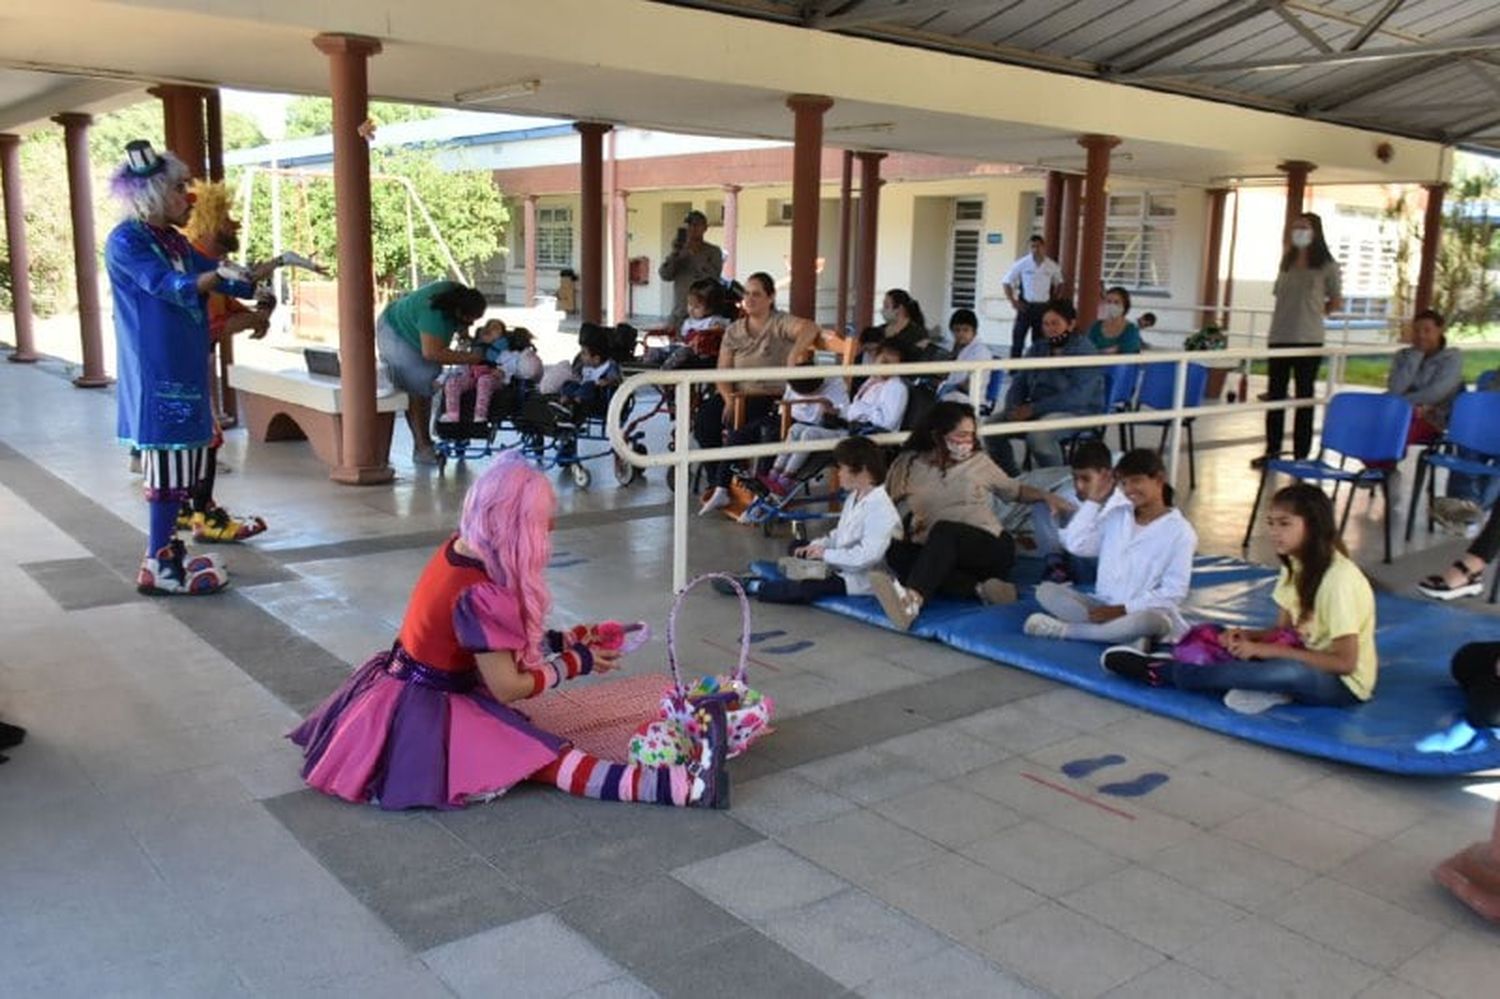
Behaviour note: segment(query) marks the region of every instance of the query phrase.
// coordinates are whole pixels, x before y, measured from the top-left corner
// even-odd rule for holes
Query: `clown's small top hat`
[[[127,167],[130,174],[137,177],[151,177],[166,168],[166,161],[159,157],[148,140],[133,140],[126,145]]]

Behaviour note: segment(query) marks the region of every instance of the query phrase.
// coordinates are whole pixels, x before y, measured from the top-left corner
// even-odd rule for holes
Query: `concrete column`
[[[1075,174],[1069,174],[1064,177],[1061,205],[1060,233],[1058,247],[1053,251],[1062,271],[1063,281],[1058,294],[1068,298],[1073,296],[1078,274],[1078,252],[1083,194],[1083,176]],[[1018,247],[1018,254],[1025,247]]]
[[[630,301],[631,289],[628,258],[628,191],[617,189],[613,192],[610,228],[613,284],[612,309],[611,321],[617,324],[626,320],[630,314]]]
[[[204,101],[209,92],[201,88],[169,84],[149,88],[148,93],[159,98],[163,105],[165,132],[168,149],[186,164],[192,176],[200,179],[207,176],[207,168]]]
[[[1048,171],[1044,197],[1043,234],[1049,253],[1055,256],[1059,251],[1059,244],[1062,220],[1062,207],[1064,187],[1064,174],[1060,171]]]
[[[856,267],[856,297],[853,310],[856,330],[862,331],[873,324],[875,305],[880,293],[875,286],[878,242],[878,221],[881,181],[879,174],[880,162],[887,154],[880,152],[860,152],[856,154],[860,166],[860,222],[861,236]]]
[[[722,250],[724,259],[723,276],[730,279],[737,278],[737,249],[739,224],[738,211],[738,195],[742,188],[737,185],[724,185],[723,240]]]
[[[347,484],[388,483],[394,476],[377,430],[375,325],[369,146],[359,130],[368,117],[368,60],[383,49],[378,39],[354,35],[320,34],[312,42],[329,59],[337,246],[339,339],[341,363],[342,449],[340,464],[331,472],[332,480]]]
[[[603,248],[604,244],[603,203],[603,135],[612,129],[608,123],[578,122],[574,126],[580,135],[580,189],[581,193],[580,230],[581,241],[580,260],[581,301],[580,316],[583,321],[598,323],[603,322]]]
[[[39,359],[34,347],[33,312],[29,274],[29,259],[19,156],[20,136],[0,133],[0,186],[3,190],[3,198],[15,335],[15,349],[8,357],[9,362],[32,363]]]
[[[206,138],[209,180],[216,182],[222,182],[224,178],[224,146],[221,99],[219,90],[215,89],[207,92],[206,99]]]
[[[1107,187],[1110,151],[1121,142],[1117,137],[1102,135],[1086,135],[1078,140],[1087,152],[1087,166],[1084,181],[1085,186],[1083,227],[1078,270],[1077,305],[1079,329],[1085,329],[1095,321],[1101,296],[1103,253],[1108,208]]]
[[[1305,210],[1304,206],[1308,175],[1317,167],[1308,161],[1294,160],[1279,164],[1277,168],[1287,174],[1287,192],[1283,236],[1290,227],[1293,220]]]
[[[853,213],[852,202],[853,151],[845,149],[842,156],[840,195],[840,233],[837,290],[836,321],[835,328],[841,335],[845,330],[849,315],[850,281]]]
[[[1413,304],[1413,313],[1432,308],[1436,261],[1440,246],[1443,217],[1443,204],[1447,184],[1429,184],[1424,186],[1427,195],[1419,269]]]
[[[101,325],[101,308],[97,267],[98,249],[95,233],[91,172],[88,147],[88,130],[93,121],[90,115],[78,113],[65,113],[52,118],[54,122],[63,126],[66,154],[83,364],[83,373],[74,379],[75,386],[83,388],[104,387],[113,381],[104,373]]]
[[[1205,307],[1200,314],[1200,327],[1215,324],[1218,313],[1220,256],[1228,188],[1216,188],[1207,190],[1208,206],[1207,230],[1205,238],[1205,252],[1202,266],[1200,304]]]
[[[791,258],[791,287],[788,309],[794,315],[816,321],[817,259],[821,182],[821,162],[824,113],[834,104],[830,98],[818,95],[794,94],[785,102],[795,115],[792,191],[793,211]]]
[[[534,302],[537,295],[537,211],[538,195],[530,194],[525,196],[523,204],[523,230],[525,281],[525,306],[530,307]]]

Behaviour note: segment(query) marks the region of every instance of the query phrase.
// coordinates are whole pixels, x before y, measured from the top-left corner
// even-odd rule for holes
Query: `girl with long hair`
[[[544,627],[552,601],[545,577],[556,498],[546,477],[518,457],[507,453],[480,476],[466,495],[458,532],[440,546],[415,584],[395,645],[368,660],[289,736],[304,752],[303,778],[319,791],[354,802],[376,801],[383,809],[455,808],[497,796],[523,780],[535,780],[583,797],[697,807],[728,807],[723,705],[708,705],[709,723],[698,740],[692,765],[654,767],[608,762],[571,748],[564,738],[536,727],[515,705],[579,676],[617,669],[629,632],[614,621],[551,632]]]
[[[1327,244],[1320,215],[1308,212],[1297,215],[1288,228],[1287,243],[1273,288],[1275,302],[1267,341],[1271,348],[1322,347],[1325,335],[1325,316],[1343,308],[1340,269]],[[1285,359],[1272,357],[1269,362],[1269,384],[1265,399],[1275,401],[1287,399],[1289,382],[1295,381],[1296,399],[1312,399],[1320,361],[1316,356]],[[1295,410],[1293,437],[1293,456],[1299,460],[1309,457],[1312,447],[1314,410],[1310,404]],[[1251,464],[1262,467],[1266,458],[1279,455],[1282,448],[1285,418],[1284,410],[1268,410],[1265,415],[1265,453]]]
[[[1206,691],[1252,691],[1306,704],[1336,707],[1354,706],[1368,700],[1375,691],[1378,663],[1374,639],[1376,603],[1368,580],[1348,556],[1339,538],[1333,505],[1325,493],[1311,484],[1295,484],[1279,490],[1273,497],[1268,516],[1271,540],[1282,566],[1273,596],[1279,612],[1275,626],[1268,629],[1225,628],[1218,636],[1223,661],[1185,662],[1124,647],[1107,650],[1103,659],[1105,667],[1118,674],[1154,685]]]
[[[928,345],[929,335],[924,314],[918,302],[905,289],[891,289],[884,296],[881,313],[883,324],[881,328],[885,340],[898,342],[909,355],[916,356]]]

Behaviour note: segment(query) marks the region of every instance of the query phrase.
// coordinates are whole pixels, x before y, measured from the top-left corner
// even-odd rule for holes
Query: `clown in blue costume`
[[[175,533],[176,512],[202,475],[213,434],[209,378],[209,337],[205,298],[211,291],[251,299],[256,281],[270,274],[273,264],[262,264],[248,271],[219,264],[199,253],[175,227],[185,224],[192,210],[187,167],[171,153],[157,154],[145,140],[127,145],[127,161],[112,177],[112,191],[128,205],[131,215],[108,235],[104,256],[112,288],[118,359],[118,434],[123,441],[141,451],[150,516],[148,547],[137,579],[138,590],[149,595],[202,594],[220,591],[229,580],[222,566],[208,556],[190,557]]]

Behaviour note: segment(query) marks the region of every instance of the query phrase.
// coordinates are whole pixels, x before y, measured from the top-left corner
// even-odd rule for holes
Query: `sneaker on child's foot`
[[[205,512],[192,515],[190,524],[195,541],[213,543],[233,543],[242,541],[264,532],[267,528],[266,522],[260,517],[251,517],[241,520],[233,517],[221,507],[214,506]]]
[[[995,577],[984,581],[976,586],[976,593],[983,604],[992,606],[999,605],[1006,605],[1016,602],[1018,595],[1015,585],[1007,581]]]
[[[718,576],[709,579],[710,586],[715,592],[726,596],[737,597],[739,593],[730,581]],[[755,596],[759,588],[760,577],[749,575],[735,577],[744,593],[748,596]]]
[[[228,585],[228,576],[222,568],[211,563],[206,564],[196,559],[191,562],[187,559],[185,547],[181,541],[175,539],[153,556],[145,558],[138,572],[137,590],[144,595],[204,595],[217,592]],[[191,564],[201,566],[195,571],[190,568]]]
[[[1045,557],[1044,580],[1061,585],[1074,582],[1070,559],[1065,553],[1053,553]]]
[[[1166,684],[1165,668],[1171,661],[1171,656],[1146,654],[1131,645],[1119,645],[1107,649],[1102,653],[1100,662],[1105,669],[1118,675],[1154,686],[1160,686]]]
[[[725,768],[728,756],[728,726],[724,702],[717,698],[709,698],[699,704],[698,716],[704,730],[699,737],[697,757],[688,767],[692,782],[688,802],[689,807],[724,809],[730,808],[730,780]]]
[[[880,570],[872,570],[869,574],[869,579],[875,595],[887,617],[898,630],[907,631],[920,613],[921,599],[919,595],[909,590],[887,572]]]
[[[194,511],[191,503],[184,501],[179,507],[175,523],[175,530],[179,532],[192,530],[193,524]]]
[[[1023,625],[1023,632],[1028,636],[1054,639],[1065,639],[1067,635],[1067,627],[1066,623],[1050,615],[1038,612],[1028,616]]]

